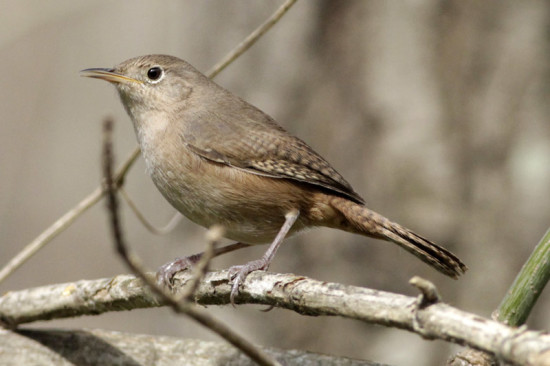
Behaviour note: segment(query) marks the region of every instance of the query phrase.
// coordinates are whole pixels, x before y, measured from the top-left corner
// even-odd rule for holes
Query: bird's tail
[[[347,222],[339,228],[355,233],[393,242],[444,274],[456,279],[467,270],[466,265],[462,263],[460,259],[447,250],[405,228],[398,224],[392,222],[381,215],[361,205],[344,198],[338,197],[333,197],[330,202],[332,207],[341,213],[345,218]]]

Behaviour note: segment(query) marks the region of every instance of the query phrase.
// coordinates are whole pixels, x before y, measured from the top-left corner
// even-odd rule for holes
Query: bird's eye
[[[163,71],[161,67],[156,66],[151,68],[147,71],[147,76],[151,81],[156,82],[154,81],[159,81],[163,75]]]

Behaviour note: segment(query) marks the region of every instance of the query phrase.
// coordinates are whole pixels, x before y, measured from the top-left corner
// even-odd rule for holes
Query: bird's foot
[[[185,270],[190,269],[202,258],[202,253],[197,254],[185,257],[178,258],[171,262],[165,264],[160,267],[157,272],[156,277],[157,284],[162,287],[171,288],[173,283],[172,281],[175,274],[179,272]]]
[[[268,260],[262,258],[247,263],[243,265],[239,265],[230,267],[228,271],[229,273],[229,279],[232,283],[232,287],[230,297],[230,302],[234,307],[235,303],[234,300],[236,295],[238,294],[239,288],[240,285],[251,272],[258,270],[267,270],[269,266]]]

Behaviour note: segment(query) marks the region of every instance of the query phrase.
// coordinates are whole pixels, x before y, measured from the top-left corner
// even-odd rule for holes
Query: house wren
[[[179,211],[195,223],[207,227],[216,224],[224,226],[226,238],[249,244],[271,244],[262,258],[230,269],[233,282],[231,301],[238,292],[239,285],[251,271],[267,269],[284,238],[308,227],[324,226],[393,242],[444,274],[457,279],[467,268],[455,255],[426,239],[372,211],[365,206],[363,199],[331,165],[304,142],[288,133],[269,116],[213,82],[186,62],[175,57],[163,55],[149,55],[130,59],[110,69],[95,68],[83,70],[81,75],[105,80],[115,84],[125,108],[131,118],[149,174],[164,197]],[[161,277],[168,281],[181,267],[166,265]]]

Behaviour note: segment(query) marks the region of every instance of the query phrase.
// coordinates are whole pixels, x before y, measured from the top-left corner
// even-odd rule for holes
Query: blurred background
[[[346,1],[299,1],[277,26],[218,77],[215,81],[262,109],[317,150],[365,197],[369,207],[450,249],[471,268],[458,282],[444,277],[394,245],[328,229],[315,229],[286,241],[270,270],[417,296],[407,281],[416,274],[434,281],[448,304],[488,317],[497,306],[526,258],[550,225],[549,31],[550,3],[545,1]],[[164,53],[181,57],[205,72],[278,8],[282,1],[129,1],[125,2],[54,0],[1,1],[0,34],[0,255],[2,265],[96,187],[100,180],[101,123],[107,115],[116,119],[115,145],[119,163],[136,147],[134,132],[113,87],[107,83],[78,77],[79,70],[91,67],[109,67],[138,54]],[[210,312],[261,345],[301,349],[367,359],[398,365],[440,365],[456,348],[439,341],[427,342],[414,334],[336,318],[312,318],[277,309],[265,313],[255,306],[209,308]],[[0,285],[1,292],[49,284],[107,277],[127,272],[113,249],[102,201]],[[218,337],[166,309],[150,309],[36,324],[30,326],[96,328],[214,340]],[[205,230],[184,219],[174,232],[162,238],[148,233],[125,206],[124,223],[128,240],[153,269],[176,257],[202,251]],[[159,226],[165,224],[175,212],[154,188],[140,160],[127,178],[127,189],[148,218]],[[533,329],[550,328],[550,295],[546,290],[528,321]],[[215,261],[214,267],[221,268],[259,258],[268,247],[262,246],[233,253]]]

